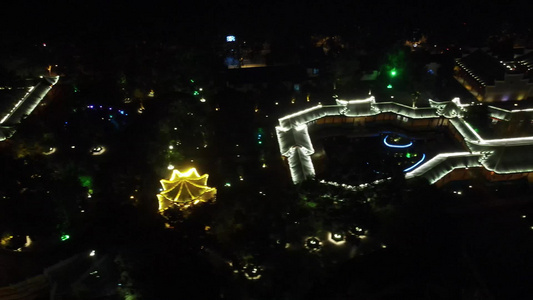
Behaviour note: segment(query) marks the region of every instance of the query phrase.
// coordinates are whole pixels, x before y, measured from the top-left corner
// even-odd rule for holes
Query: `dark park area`
[[[165,3],[132,3],[99,0],[87,2],[16,2],[4,4],[0,26],[0,212],[0,299],[25,300],[63,299],[128,300],[203,299],[384,299],[532,299],[533,205],[531,196],[533,179],[533,43],[529,1],[447,1],[406,2],[368,1],[221,1]]]

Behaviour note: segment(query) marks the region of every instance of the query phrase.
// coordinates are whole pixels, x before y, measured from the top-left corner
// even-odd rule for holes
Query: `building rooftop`
[[[531,74],[533,69],[533,52],[528,52],[522,55],[517,55],[514,60],[500,60],[481,49],[477,49],[470,54],[458,60],[458,64],[462,67],[475,78],[485,85],[494,85],[496,80],[504,80],[505,74],[523,74],[527,78],[531,78]]]

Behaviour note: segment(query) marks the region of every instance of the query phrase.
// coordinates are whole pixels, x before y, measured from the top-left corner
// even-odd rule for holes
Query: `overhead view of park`
[[[346,1],[291,1],[257,2],[217,1],[163,4],[104,1],[62,3],[6,3],[1,23],[0,101],[0,300],[55,300],[288,299],[380,299],[531,299],[533,266],[533,32],[529,1],[432,1],[420,2]]]

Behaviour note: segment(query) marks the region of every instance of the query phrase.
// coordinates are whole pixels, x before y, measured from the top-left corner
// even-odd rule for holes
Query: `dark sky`
[[[154,1],[132,2],[95,0],[93,1],[64,1],[57,5],[48,4],[47,1],[13,1],[4,5],[0,31],[5,40],[18,39],[56,39],[60,40],[79,39],[96,39],[118,35],[142,38],[149,36],[179,36],[185,39],[200,39],[204,36],[214,36],[232,33],[250,37],[259,36],[320,33],[329,34],[333,33],[348,34],[360,28],[379,34],[383,33],[398,34],[402,31],[419,28],[429,32],[452,35],[459,29],[456,25],[466,23],[473,34],[482,31],[488,32],[508,27],[512,30],[519,30],[530,23],[527,13],[532,5],[527,0],[509,1],[486,0],[462,1],[411,0],[403,1],[350,1],[344,0],[302,1],[281,1],[277,0],[261,1],[224,0],[218,1],[184,1],[164,2]]]

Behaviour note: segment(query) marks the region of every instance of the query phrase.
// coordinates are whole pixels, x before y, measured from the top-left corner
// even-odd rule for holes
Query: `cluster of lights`
[[[464,70],[473,78],[479,82],[482,86],[486,86],[488,84],[478,76],[474,74],[472,70],[465,66],[465,64],[458,60],[457,62],[460,67]]]
[[[205,99],[205,97],[201,96],[201,92],[203,91],[203,87],[202,89],[201,87],[193,91],[193,96],[195,96],[196,98],[196,96],[200,97],[199,100],[200,102],[204,103],[208,100]],[[190,79],[190,82],[193,84],[196,82],[192,79]]]
[[[322,246],[322,244],[320,240],[316,237],[310,237],[306,239],[303,246],[311,252],[317,252],[321,250]]]
[[[250,280],[257,280],[261,278],[261,276],[262,268],[253,264],[247,264],[243,267],[242,271],[245,277]]]
[[[383,183],[392,179],[392,177],[387,177],[389,178],[375,180],[371,183],[363,183],[356,186],[346,184],[342,183],[342,184],[336,182],[330,181],[321,180],[319,181],[320,183],[342,188],[347,190],[354,191],[362,191],[374,185],[377,185]]]
[[[107,111],[112,112],[115,110],[111,107],[105,107],[101,105],[88,105],[87,107],[88,109],[97,110],[97,109]],[[128,115],[124,110],[118,109],[116,111],[118,114],[128,116]],[[112,118],[112,115],[110,115],[110,118]]]
[[[95,146],[97,147],[93,147],[90,152],[92,152],[90,153],[94,156],[102,155],[105,151],[106,153],[106,148],[102,146]]]

